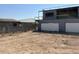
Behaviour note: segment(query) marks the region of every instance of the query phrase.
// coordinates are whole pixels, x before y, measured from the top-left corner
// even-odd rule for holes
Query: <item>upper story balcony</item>
[[[51,10],[44,10],[43,13],[43,20],[54,20],[57,19],[55,20],[59,19],[57,20],[62,19],[66,19],[79,18],[79,7],[70,7],[68,8],[64,8]]]

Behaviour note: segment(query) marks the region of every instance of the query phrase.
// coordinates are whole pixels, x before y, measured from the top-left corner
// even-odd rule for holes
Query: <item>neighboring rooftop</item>
[[[35,20],[33,18],[25,19],[18,20],[14,19],[10,19],[4,18],[0,18],[0,22],[35,22]]]
[[[20,22],[20,21],[13,19],[1,18],[0,17],[0,21],[3,22]]]
[[[34,22],[36,21],[32,18],[27,18],[29,19],[21,19],[20,22]]]

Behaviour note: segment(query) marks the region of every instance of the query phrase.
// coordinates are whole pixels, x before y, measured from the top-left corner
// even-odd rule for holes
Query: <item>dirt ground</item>
[[[11,34],[13,33],[8,34],[4,34],[0,35],[0,53],[3,54],[11,53],[12,54],[17,54],[15,53],[20,54],[43,54],[41,53],[46,54],[51,54],[56,53],[54,54],[63,53],[69,53],[70,54],[75,53],[79,53],[79,35],[71,35],[63,34],[49,33],[36,32],[28,31],[29,32],[17,33]]]

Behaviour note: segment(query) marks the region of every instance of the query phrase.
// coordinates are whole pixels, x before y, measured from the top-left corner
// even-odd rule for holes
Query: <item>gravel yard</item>
[[[10,34],[12,33],[8,34],[4,34],[0,35],[0,53],[3,54],[7,53],[16,54],[14,53],[20,54],[24,54],[22,53],[27,54],[43,54],[41,53],[45,54],[49,54],[56,53],[54,54],[61,53],[79,53],[79,36],[77,35],[71,35],[63,34],[49,33],[36,32],[28,31],[29,32],[18,33]]]

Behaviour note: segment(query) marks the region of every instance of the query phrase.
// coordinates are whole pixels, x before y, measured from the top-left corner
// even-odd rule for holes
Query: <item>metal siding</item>
[[[79,23],[66,23],[66,32],[76,32],[77,33],[78,32],[79,34]]]
[[[59,24],[57,23],[42,23],[41,26],[41,30],[44,31],[59,31]]]
[[[66,24],[64,23],[79,23],[79,19],[75,18],[76,19],[64,19],[60,20],[62,19],[58,20],[40,20],[39,22],[40,24],[44,23],[59,23],[59,32],[66,32]],[[41,29],[40,27],[42,25],[38,25],[40,26],[38,28]]]

